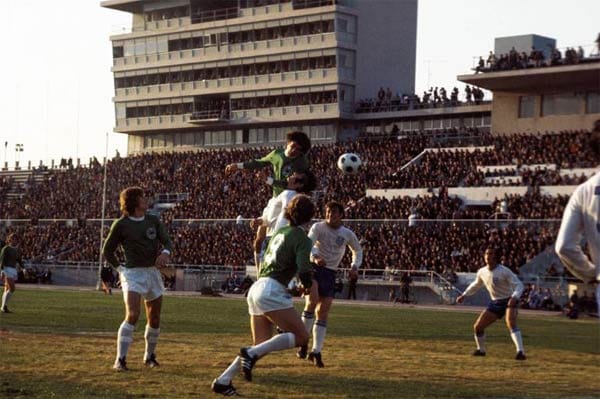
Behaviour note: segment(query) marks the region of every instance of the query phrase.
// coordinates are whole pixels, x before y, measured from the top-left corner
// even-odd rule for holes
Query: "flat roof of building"
[[[122,11],[131,12],[139,12],[142,10],[142,6],[143,0],[105,0],[100,2],[100,6],[107,8],[114,9]]]
[[[487,72],[476,74],[458,75],[457,79],[462,82],[494,91],[529,90],[538,90],[541,88],[558,88],[571,86],[584,85],[594,88],[600,87],[600,57],[596,60],[592,60],[584,63],[560,66],[542,67],[527,69]]]

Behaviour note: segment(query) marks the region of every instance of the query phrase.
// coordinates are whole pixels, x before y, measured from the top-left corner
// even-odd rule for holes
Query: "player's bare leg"
[[[263,243],[266,237],[267,230],[266,226],[261,225],[257,228],[255,239],[253,243],[254,255],[255,264],[257,269],[257,273],[260,273],[260,255]]]
[[[485,356],[486,352],[485,343],[485,329],[497,320],[498,320],[498,315],[486,309],[480,314],[473,327],[474,329],[474,336],[477,346],[477,350],[472,354],[475,356]]]

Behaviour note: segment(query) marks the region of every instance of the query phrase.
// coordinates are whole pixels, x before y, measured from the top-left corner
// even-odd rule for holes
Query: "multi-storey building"
[[[285,132],[291,129],[302,129],[316,142],[337,141],[348,122],[354,119],[354,105],[357,98],[373,97],[379,87],[393,87],[395,93],[414,93],[417,9],[417,0],[107,0],[100,3],[104,7],[132,13],[131,32],[112,36],[116,123],[114,130],[128,135],[128,153],[134,153],[155,149],[180,149],[199,147],[273,144],[284,141]]]

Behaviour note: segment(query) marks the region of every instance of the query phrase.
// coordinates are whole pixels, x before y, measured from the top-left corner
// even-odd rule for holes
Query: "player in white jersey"
[[[325,206],[325,221],[316,223],[311,228],[308,235],[313,242],[312,259],[315,264],[313,282],[310,295],[305,297],[305,307],[302,315],[302,319],[309,334],[312,330],[312,349],[309,355],[307,346],[301,347],[297,354],[299,358],[304,359],[308,357],[317,367],[324,367],[322,360],[321,352],[326,334],[328,314],[335,294],[335,280],[338,267],[346,251],[346,246],[350,247],[352,253],[351,276],[358,276],[358,269],[362,263],[363,253],[362,248],[354,232],[342,225],[342,219],[344,215],[344,208],[340,203],[332,201]]]
[[[475,281],[468,286],[462,295],[457,298],[457,303],[462,303],[465,297],[474,294],[484,285],[487,289],[492,300],[488,306],[480,315],[474,325],[475,339],[477,346],[473,356],[485,356],[486,352],[485,343],[485,329],[497,320],[502,318],[506,313],[506,323],[512,339],[515,344],[517,352],[515,360],[526,360],[520,329],[518,329],[516,321],[518,312],[517,308],[519,299],[523,291],[523,284],[510,269],[498,263],[498,253],[496,248],[490,246],[486,249],[484,257],[486,266],[479,269]]]
[[[287,188],[275,197],[270,199],[261,216],[252,221],[252,228],[258,228],[260,233],[261,228],[265,228],[266,235],[257,234],[254,244],[255,248],[255,259],[257,266],[261,263],[261,253],[267,246],[270,238],[276,231],[285,226],[289,225],[289,221],[285,218],[285,213],[287,206],[296,195],[300,193],[309,195],[316,188],[317,184],[316,176],[309,170],[301,172],[295,172],[287,178]]]
[[[586,282],[593,282],[597,283],[596,292],[596,299],[600,313],[600,171],[593,176],[576,188],[565,209],[556,244],[556,252],[566,267],[577,277]],[[598,121],[596,129],[592,134],[592,146],[597,158],[600,159],[600,121]],[[586,239],[590,257],[585,254],[581,246],[582,237]]]

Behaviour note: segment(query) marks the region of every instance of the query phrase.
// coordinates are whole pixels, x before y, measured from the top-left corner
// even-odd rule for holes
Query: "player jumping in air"
[[[119,273],[125,304],[126,316],[118,331],[117,346],[117,357],[113,368],[119,371],[128,371],[126,360],[129,347],[133,340],[133,333],[140,314],[141,298],[145,300],[145,306],[148,323],[145,329],[146,348],[144,358],[144,364],[149,367],[159,367],[155,353],[160,331],[160,318],[163,294],[165,290],[159,268],[167,265],[172,248],[171,241],[162,222],[155,215],[147,214],[148,204],[142,189],[138,187],[129,187],[120,193],[120,206],[122,217],[114,221],[104,245],[103,254],[107,260]],[[115,253],[118,246],[122,246],[125,257],[125,262],[121,267]],[[164,249],[160,252],[161,244]]]
[[[523,291],[523,284],[510,269],[498,263],[498,252],[496,248],[490,246],[485,250],[484,259],[486,265],[478,270],[476,278],[457,299],[457,303],[462,303],[465,297],[476,293],[482,286],[486,287],[492,299],[487,308],[480,315],[474,325],[475,340],[477,347],[473,356],[486,356],[485,335],[485,329],[497,320],[503,318],[506,314],[506,323],[517,351],[516,360],[526,360],[520,329],[516,325],[518,309],[517,308],[519,299]]]
[[[274,150],[262,158],[247,162],[233,163],[226,166],[225,173],[228,175],[238,170],[255,170],[263,168],[267,166],[272,166],[273,176],[267,179],[267,184],[272,185],[273,198],[278,195],[287,187],[287,178],[294,172],[302,172],[309,169],[309,164],[308,153],[311,147],[311,143],[309,138],[305,133],[298,131],[292,131],[287,134],[287,143],[285,148],[279,148]],[[266,236],[267,226],[260,226],[257,231],[254,243],[254,257],[257,268],[260,263],[259,256],[262,248],[262,244]]]

